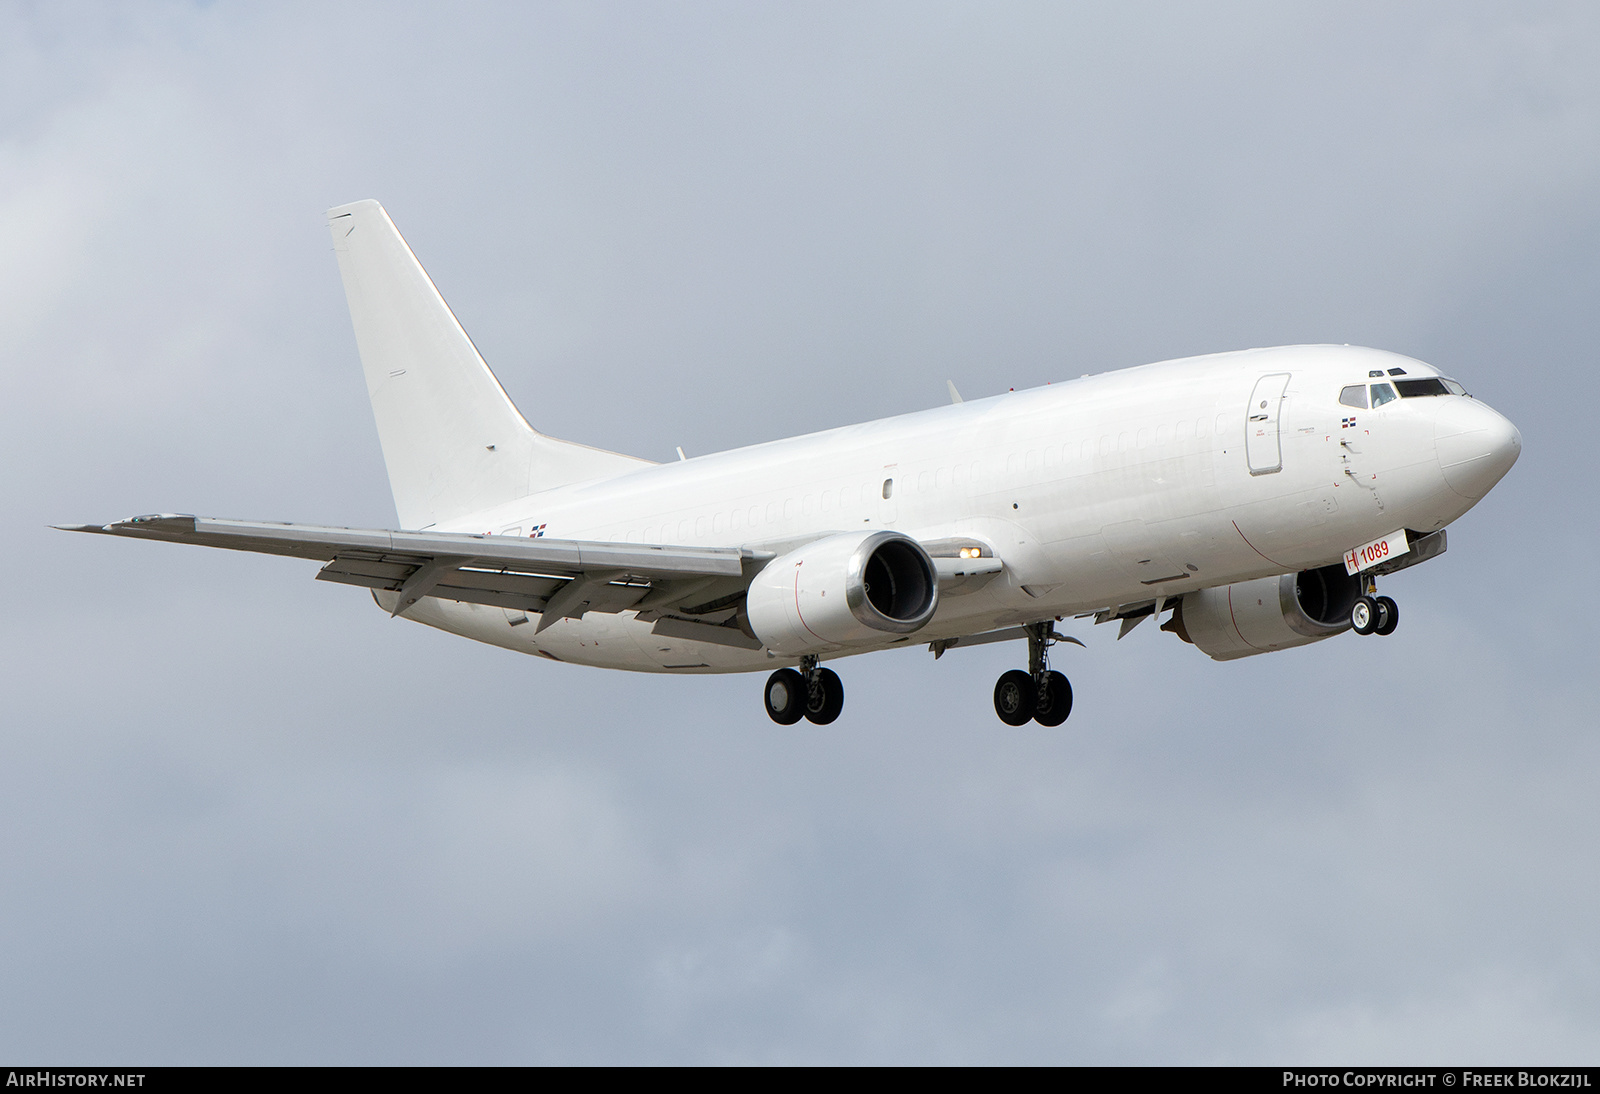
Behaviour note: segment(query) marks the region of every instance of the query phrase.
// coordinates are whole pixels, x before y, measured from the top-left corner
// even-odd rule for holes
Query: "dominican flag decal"
[[[1341,418],[1341,428],[1353,428],[1356,424],[1356,418],[1353,416],[1349,417]]]
[[[533,527],[530,533],[530,538],[539,538],[544,536],[548,524],[540,524]]]

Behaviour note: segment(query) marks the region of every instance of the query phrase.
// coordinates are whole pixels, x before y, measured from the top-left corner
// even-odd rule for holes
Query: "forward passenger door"
[[[1281,406],[1290,374],[1278,373],[1261,377],[1256,383],[1247,409],[1246,422],[1246,451],[1249,471],[1252,476],[1279,472],[1282,468],[1281,444],[1279,435]]]

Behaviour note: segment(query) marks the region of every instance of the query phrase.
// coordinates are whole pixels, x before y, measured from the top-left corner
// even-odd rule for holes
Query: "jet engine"
[[[1214,659],[1224,661],[1307,644],[1333,636],[1351,628],[1350,611],[1361,590],[1360,578],[1347,574],[1342,563],[1315,569],[1202,590],[1185,595],[1163,630],[1170,630]]]
[[[786,655],[816,654],[918,630],[932,618],[938,603],[937,573],[928,553],[914,540],[898,532],[882,531],[837,534],[813,542],[771,561],[750,583],[745,607],[750,628],[769,650]]]

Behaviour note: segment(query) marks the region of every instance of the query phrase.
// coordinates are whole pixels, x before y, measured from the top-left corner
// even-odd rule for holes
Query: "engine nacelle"
[[[937,574],[929,555],[917,542],[899,532],[883,531],[846,533],[823,538],[773,560],[751,581],[745,607],[752,632],[772,651],[790,656],[819,653],[916,631],[932,618],[938,602]]]
[[[1342,563],[1311,570],[1208,589],[1184,595],[1172,620],[1164,626],[1214,659],[1223,661],[1317,642],[1351,628],[1350,609],[1361,592],[1361,579],[1346,573]]]

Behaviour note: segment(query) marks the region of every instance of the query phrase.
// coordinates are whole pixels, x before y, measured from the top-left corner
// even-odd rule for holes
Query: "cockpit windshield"
[[[1341,404],[1358,408],[1369,406],[1367,397],[1370,390],[1370,407],[1376,408],[1399,398],[1409,398],[1450,395],[1469,396],[1463,385],[1451,379],[1440,377],[1423,378],[1395,378],[1389,383],[1374,383],[1369,386],[1357,385],[1342,388],[1339,400]]]
[[[1395,383],[1401,397],[1406,398],[1429,396],[1439,396],[1465,393],[1459,384],[1439,378],[1397,379]]]
[[[1352,385],[1341,388],[1339,399],[1340,404],[1358,409],[1375,408],[1399,398],[1451,395],[1470,396],[1462,385],[1451,379],[1440,377],[1409,379],[1395,379],[1390,383],[1376,383],[1369,385]]]

